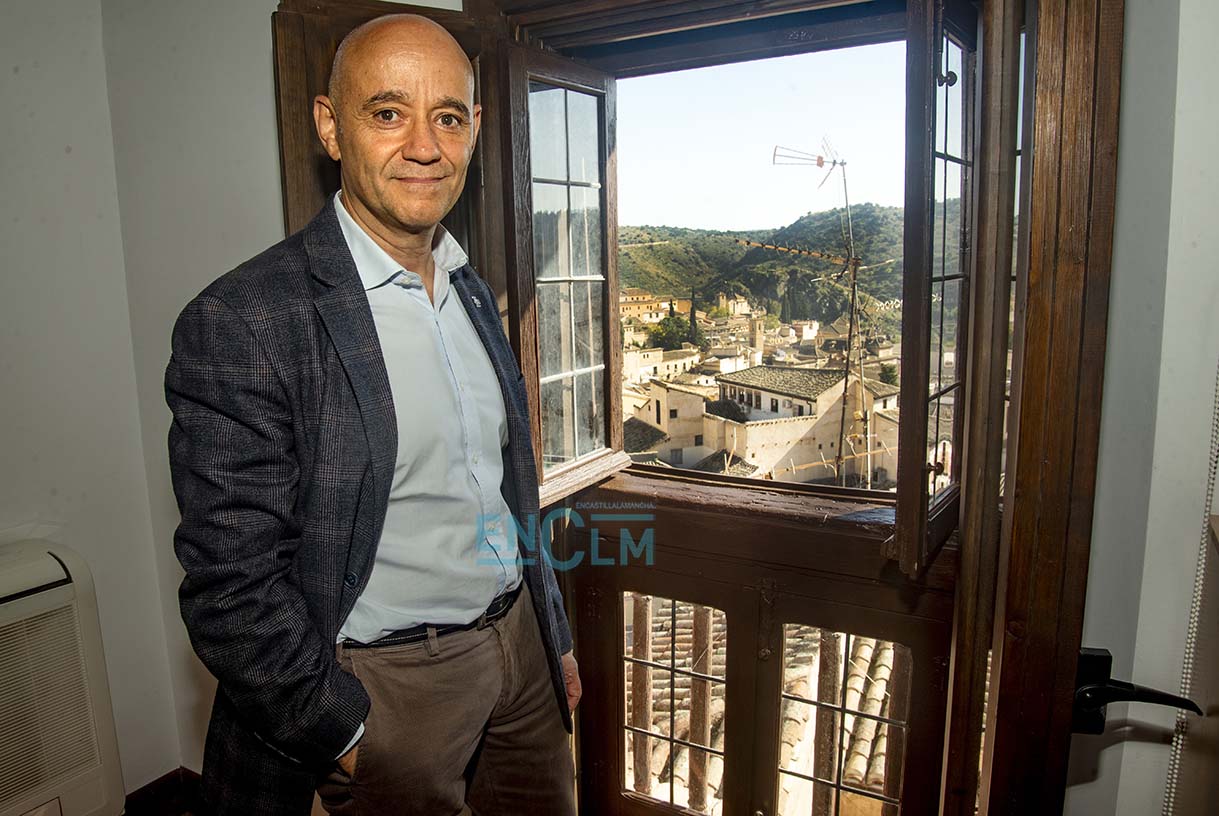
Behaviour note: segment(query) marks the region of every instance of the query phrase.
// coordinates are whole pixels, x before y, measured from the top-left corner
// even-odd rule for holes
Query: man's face
[[[346,200],[391,232],[423,232],[433,227],[448,213],[460,195],[479,128],[481,109],[473,103],[471,74],[468,61],[455,44],[426,29],[391,30],[377,34],[348,56],[343,86],[327,124],[327,111],[316,110],[319,133],[331,157],[342,162],[342,183]]]

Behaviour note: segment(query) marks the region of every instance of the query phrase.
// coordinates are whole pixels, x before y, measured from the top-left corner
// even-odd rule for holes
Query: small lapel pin
[[[481,308],[482,304],[479,298],[475,295],[471,295],[471,298],[475,306]]]

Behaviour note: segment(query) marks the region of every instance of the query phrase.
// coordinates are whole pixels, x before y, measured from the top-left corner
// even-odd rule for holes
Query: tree
[[[683,342],[691,342],[697,345],[702,345],[705,341],[701,329],[696,322],[692,335],[690,321],[680,315],[672,315],[664,318],[658,323],[648,328],[649,344],[654,347],[660,347],[666,350],[680,349]],[[692,342],[690,337],[695,338]]]
[[[889,363],[882,363],[879,370],[879,380],[884,383],[892,385],[898,384],[898,371],[896,365]]]

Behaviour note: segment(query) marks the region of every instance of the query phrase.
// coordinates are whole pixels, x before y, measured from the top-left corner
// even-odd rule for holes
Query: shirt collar
[[[371,237],[351,216],[342,201],[339,191],[334,195],[334,204],[339,224],[365,290],[370,290],[379,287],[401,275],[401,279],[397,283],[404,286],[422,286],[422,279],[418,273],[406,270],[381,247]],[[434,299],[438,305],[442,300],[451,274],[468,263],[468,256],[457,241],[443,226],[438,224],[433,239],[433,258],[436,271],[443,273],[434,279]]]

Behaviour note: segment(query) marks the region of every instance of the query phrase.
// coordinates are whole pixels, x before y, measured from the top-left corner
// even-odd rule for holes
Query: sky
[[[724,230],[774,228],[787,225],[804,214],[843,206],[842,182],[837,174],[817,190],[826,171],[815,167],[773,165],[772,158],[776,145],[819,154],[826,138],[846,163],[851,205],[867,202],[895,206],[903,205],[904,144],[904,41],[617,80],[619,225],[662,225]]]

